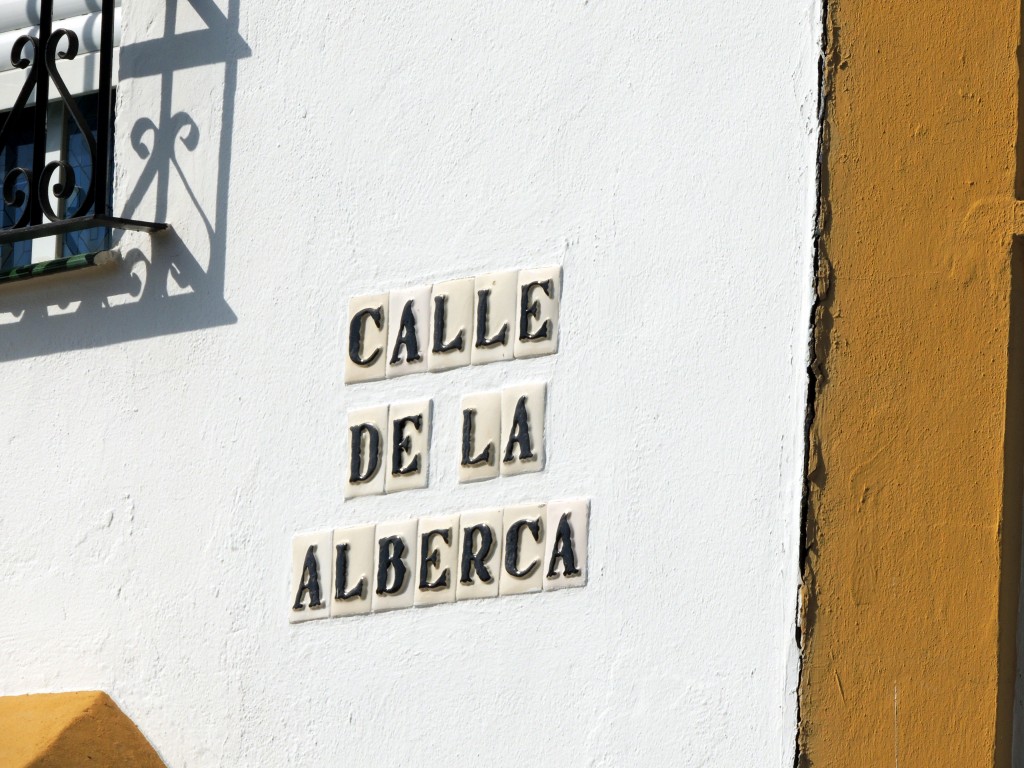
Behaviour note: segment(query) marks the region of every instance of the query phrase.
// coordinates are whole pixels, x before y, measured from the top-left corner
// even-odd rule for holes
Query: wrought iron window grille
[[[112,91],[114,0],[101,0],[96,132],[94,136],[75,96],[71,93],[58,69],[58,61],[73,60],[79,53],[79,37],[73,30],[53,27],[53,0],[41,0],[38,35],[22,34],[13,45],[10,58],[14,68],[28,71],[24,83],[0,130],[0,148],[19,130],[24,130],[26,120],[31,120],[31,163],[8,169],[2,184],[3,203],[14,209],[13,222],[0,228],[0,245],[13,243],[88,229],[154,231],[166,229],[167,224],[116,217],[110,211],[111,189],[110,158],[112,119]],[[47,121],[51,85],[55,89],[68,115],[86,140],[91,161],[91,177],[80,200],[69,211],[66,203],[73,198],[76,187],[76,174],[68,158],[46,162],[48,130],[58,130]],[[85,265],[69,259],[56,259],[47,270],[36,270],[40,275],[60,271],[60,262],[67,262],[68,269]],[[34,92],[34,104],[40,108],[32,109],[28,103]],[[18,277],[33,276],[22,269]]]

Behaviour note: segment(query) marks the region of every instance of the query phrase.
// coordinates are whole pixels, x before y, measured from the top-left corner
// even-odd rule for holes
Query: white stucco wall
[[[818,11],[815,0],[794,2],[336,3],[283,6],[263,0],[132,0],[125,4],[117,126],[118,206],[131,216],[163,216],[175,230],[156,241],[134,233],[121,240],[126,266],[0,288],[5,484],[0,510],[0,694],[102,688],[133,718],[171,766],[400,765],[790,766],[795,735],[795,624],[802,437],[814,195]],[[290,539],[296,532],[572,496],[591,498],[590,581],[587,588],[288,625]],[[561,347],[555,356],[345,387],[342,374],[347,300],[354,295],[551,262],[563,264]],[[549,381],[546,471],[462,487],[456,480],[460,395],[528,380]],[[436,405],[431,481],[426,490],[343,501],[345,416],[350,408],[427,397]]]

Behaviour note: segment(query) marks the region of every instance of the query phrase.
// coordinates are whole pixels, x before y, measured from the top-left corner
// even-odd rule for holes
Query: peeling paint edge
[[[827,248],[824,239],[829,220],[827,159],[830,139],[828,116],[830,88],[833,81],[835,49],[831,25],[830,0],[821,0],[818,75],[818,137],[815,173],[816,195],[814,222],[812,264],[813,296],[810,308],[807,363],[807,385],[803,437],[804,460],[799,523],[799,556],[795,627],[797,689],[796,694],[794,768],[809,768],[810,762],[803,748],[802,696],[803,692],[805,647],[811,628],[808,609],[813,598],[813,569],[808,561],[812,547],[809,526],[812,522],[810,495],[811,480],[817,447],[814,438],[817,396],[822,382],[821,371],[828,351],[822,346],[820,316],[824,312],[826,299],[831,290],[831,280],[821,271],[828,268]]]

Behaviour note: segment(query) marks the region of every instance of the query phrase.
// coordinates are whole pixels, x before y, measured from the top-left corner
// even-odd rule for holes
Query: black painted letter
[[[480,453],[475,458],[472,454],[474,438],[476,409],[464,409],[463,414],[462,445],[462,466],[470,467],[491,463],[492,443],[488,443]]]
[[[524,570],[520,570],[518,561],[519,559],[522,528],[526,528],[536,541],[540,541],[540,518],[532,520],[522,519],[512,524],[507,531],[505,543],[505,569],[511,576],[519,578],[527,578],[540,566],[540,559],[535,560]]]
[[[399,364],[401,360],[401,350],[404,346],[406,351],[405,361],[409,363],[416,362],[422,359],[419,350],[419,344],[415,314],[413,310],[414,300],[409,300],[405,305],[401,317],[399,330],[390,360],[391,365]]]
[[[412,438],[405,434],[406,426],[411,424],[418,432],[423,430],[423,418],[420,413],[413,416],[407,416],[393,421],[392,428],[392,456],[391,471],[393,476],[401,476],[415,473],[419,471],[421,464],[419,452],[414,456],[408,465],[402,466],[403,454],[408,454],[412,446]]]
[[[527,408],[527,396],[524,395],[518,399],[513,418],[513,423],[506,446],[503,459],[503,463],[511,463],[514,459],[514,449],[517,444],[519,448],[519,457],[520,461],[531,460],[535,458],[532,448],[529,419]]]
[[[305,608],[302,604],[304,594],[308,592],[310,599],[309,608],[322,608],[318,561],[316,557],[317,545],[310,545],[306,551],[300,583],[293,606],[293,610],[299,611]]]
[[[447,296],[440,295],[434,297],[433,343],[432,349],[433,353],[444,353],[454,351],[462,351],[464,347],[464,339],[465,333],[464,329],[460,329],[453,340],[449,342],[444,341],[446,321],[446,310]]]
[[[359,582],[353,589],[346,591],[346,586],[348,574],[348,560],[347,553],[349,549],[349,543],[336,544],[335,591],[335,600],[349,600],[355,598],[360,598],[364,596],[366,581],[365,576],[360,578]]]
[[[439,578],[433,581],[429,579],[431,567],[439,568],[440,550],[431,548],[431,541],[433,537],[440,536],[447,545],[451,545],[451,528],[432,530],[422,535],[421,540],[419,590],[436,590],[449,588],[449,568],[444,569]]]
[[[395,535],[379,539],[379,554],[376,581],[376,591],[378,595],[399,593],[402,589],[406,580],[407,568],[402,558],[406,550],[406,545],[400,536]],[[389,579],[389,575],[393,569],[394,575],[393,580]],[[388,586],[390,580],[392,586]]]
[[[476,317],[476,347],[483,348],[506,345],[508,337],[508,322],[504,323],[499,331],[491,337],[487,336],[489,321],[490,289],[478,290],[478,301]]]
[[[493,532],[490,526],[486,524],[481,524],[465,529],[461,565],[461,584],[473,584],[472,573],[474,569],[484,583],[490,583],[493,579],[485,563],[492,553],[494,542]],[[474,545],[478,533],[480,544],[477,550]]]
[[[567,577],[579,576],[581,572],[577,567],[577,562],[573,539],[572,530],[568,520],[570,513],[566,512],[560,519],[557,527],[547,578],[558,578],[555,568],[557,560],[562,560],[563,566],[563,575]]]
[[[363,483],[372,479],[379,469],[381,456],[381,438],[380,431],[374,424],[364,423],[351,427],[351,446],[350,483]],[[365,433],[368,438],[366,468],[363,472],[363,437]]]
[[[540,309],[540,302],[531,300],[532,291],[536,288],[541,288],[547,296],[551,297],[553,288],[552,279],[541,281],[534,281],[522,286],[520,301],[519,339],[523,341],[532,341],[548,338],[550,330],[550,319],[545,319],[538,330],[532,334],[529,330],[530,318],[539,319]]]
[[[378,347],[366,358],[362,357],[366,319],[371,319],[379,330],[383,327],[383,307],[365,308],[356,313],[353,317],[350,324],[348,349],[349,357],[355,364],[365,367],[373,365],[382,353],[383,347]]]

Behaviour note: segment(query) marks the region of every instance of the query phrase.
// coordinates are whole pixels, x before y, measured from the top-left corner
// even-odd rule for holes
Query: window
[[[48,137],[47,161],[58,159],[69,164],[76,179],[70,197],[61,200],[51,197],[51,203],[61,217],[65,217],[82,206],[92,180],[92,157],[88,142],[77,124],[59,100],[48,105],[48,126],[58,126],[58,130]],[[31,264],[100,251],[111,247],[111,231],[102,227],[91,227],[54,236],[31,240],[24,240],[0,245],[0,272]],[[36,118],[34,106],[25,110],[22,118],[5,139],[0,158],[0,181],[15,167],[30,167],[32,160],[32,129]],[[77,98],[77,105],[86,120],[86,125],[94,141],[97,133],[98,101],[95,93]],[[3,201],[1,227],[13,227],[26,203],[14,206]],[[17,198],[27,200],[29,192],[25,176],[16,176],[14,190]],[[108,156],[108,179],[113,174],[113,132],[111,126]],[[112,194],[108,187],[107,204],[112,205]],[[1,114],[0,121],[6,119],[7,114]]]
[[[113,215],[113,92],[120,32],[120,0],[60,0],[55,15],[54,0],[0,0],[0,45],[11,50],[0,50],[0,223],[0,278],[32,276],[93,263],[88,257],[111,247],[115,229],[153,231],[165,228],[163,224],[119,218]]]

